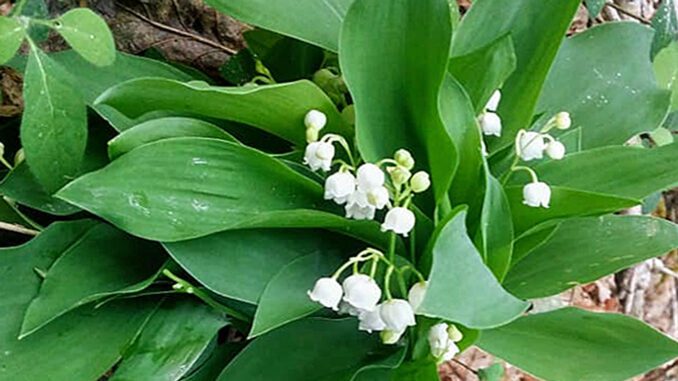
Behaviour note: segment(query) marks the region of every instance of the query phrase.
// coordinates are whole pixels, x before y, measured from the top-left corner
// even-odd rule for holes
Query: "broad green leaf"
[[[123,354],[123,358],[110,381],[131,381],[135,380],[154,381],[175,381],[180,379],[198,359],[206,349],[221,327],[225,326],[228,322],[225,318],[208,306],[187,297],[166,299],[150,318],[134,344]]]
[[[672,97],[671,111],[675,111],[678,110],[678,40],[660,51],[655,58],[653,65],[655,74],[660,87],[671,91]]]
[[[466,210],[458,209],[457,213],[439,228],[438,232],[433,235],[431,246],[433,258],[428,290],[425,298],[417,313],[427,316],[439,318],[458,323],[470,328],[480,328],[484,329],[502,325],[514,319],[524,312],[528,304],[517,299],[503,289],[492,273],[484,264],[480,255],[466,233]]]
[[[523,203],[523,186],[511,186],[505,189],[509,202],[516,232],[518,235],[543,222],[577,216],[589,216],[607,214],[642,204],[638,199],[627,198],[578,190],[552,185],[551,189],[552,193],[550,207],[546,209],[529,207]]]
[[[223,296],[256,305],[270,280],[286,266],[296,259],[313,254],[322,254],[331,257],[341,254],[353,254],[352,249],[360,250],[355,243],[342,237],[318,230],[275,229],[253,229],[249,230],[226,231],[202,238],[165,244],[166,249],[177,263],[195,278],[212,291]]]
[[[490,268],[497,279],[501,282],[504,278],[509,268],[511,261],[513,247],[514,229],[512,217],[512,213],[507,196],[498,180],[491,175],[488,168],[486,168],[486,176],[485,193],[480,223],[481,227],[479,234],[481,235],[481,252],[486,264]]]
[[[125,154],[142,145],[165,139],[176,137],[201,137],[219,139],[235,142],[235,138],[220,128],[210,123],[196,119],[177,117],[170,117],[166,118],[153,119],[142,123],[130,129],[124,131],[113,139],[108,144],[108,151],[111,159],[115,159]]]
[[[256,339],[243,350],[223,371],[217,381],[267,381],[273,379],[281,381],[349,381],[357,371],[366,365],[373,362],[380,352],[386,352],[383,357],[387,357],[389,348],[384,346],[377,335],[371,335],[357,330],[357,320],[353,318],[339,320],[319,319],[304,319],[288,325]]]
[[[362,367],[359,371],[355,373],[351,381],[367,381],[390,380],[391,375],[393,374],[393,370],[401,365],[405,359],[407,352],[406,348],[400,346],[400,349],[387,357],[383,357],[377,361],[374,361]]]
[[[199,366],[194,370],[189,372],[181,381],[214,381],[225,367],[243,348],[243,343],[226,343],[217,346]]]
[[[332,51],[337,51],[340,31],[342,21],[352,0],[281,0],[272,2],[268,0],[207,0],[206,2],[218,10],[234,17],[246,23],[305,41]]]
[[[477,50],[510,33],[513,42],[517,61],[516,69],[502,87],[503,98],[499,110],[504,127],[501,139],[489,141],[491,152],[512,143],[517,131],[530,125],[536,104],[544,82],[563,38],[581,2],[577,0],[546,1],[540,0],[476,0],[469,11],[462,20],[453,40],[452,57],[459,57]],[[478,67],[474,70],[487,71],[487,67]]]
[[[97,104],[104,104],[114,108],[131,118],[135,118],[152,111],[167,110],[178,112],[184,111],[207,117],[229,120],[253,126],[278,136],[300,146],[306,146],[304,119],[307,112],[314,108],[323,112],[328,116],[328,123],[322,133],[331,132],[347,135],[351,132],[343,122],[335,106],[321,90],[311,82],[304,80],[292,83],[261,86],[253,85],[238,87],[212,87],[200,84],[183,83],[164,79],[138,79],[121,84],[108,90],[97,100]]]
[[[655,31],[655,34],[652,46],[652,57],[655,57],[664,48],[673,42],[678,40],[678,5],[675,0],[663,0],[657,9],[652,19],[652,26]]]
[[[3,64],[12,58],[20,47],[25,37],[25,31],[23,27],[17,19],[8,17],[0,16],[0,64]]]
[[[19,381],[30,381],[42,379],[47,375],[53,380],[90,381],[96,379],[113,366],[119,358],[121,352],[132,340],[154,306],[152,302],[145,300],[137,302],[111,303],[97,310],[85,306],[57,320],[41,331],[22,340],[17,340],[26,307],[38,292],[41,281],[35,270],[45,272],[57,258],[94,226],[93,221],[82,220],[52,224],[38,236],[25,245],[13,248],[0,249],[0,274],[3,280],[3,286],[0,290],[0,338],[3,354],[0,358],[0,378]],[[59,348],[58,355],[51,355],[55,348]]]
[[[30,171],[27,164],[24,162],[15,167],[3,180],[0,184],[0,193],[4,196],[9,198],[23,205],[54,215],[62,216],[74,214],[80,210],[80,209],[63,201],[53,197],[48,193],[43,188],[35,177]]]
[[[649,55],[652,38],[652,30],[637,23],[627,22],[623,23],[609,23],[596,27],[567,40],[561,48],[546,83],[536,112],[546,119],[561,111],[568,111],[571,115],[574,126],[581,128],[581,144],[583,150],[610,145],[620,145],[636,134],[653,130],[660,125],[666,115],[669,102],[668,92],[657,88]],[[627,113],[628,109],[633,109],[634,113]],[[581,62],[588,62],[582,68]]]
[[[36,19],[45,19],[49,18],[49,10],[45,1],[46,0],[23,0],[25,1],[16,2],[9,13],[9,17],[15,17],[24,16]],[[36,23],[31,23],[28,28],[28,34],[35,42],[42,42],[48,38],[50,30],[50,28],[45,25],[41,25]]]
[[[113,36],[106,23],[99,15],[87,8],[79,8],[68,11],[53,21],[54,27],[75,51],[88,61],[98,66],[107,66],[113,64],[116,56],[115,42]]]
[[[606,2],[606,0],[585,0],[585,3],[589,13],[589,18],[594,18],[598,16],[604,7]]]
[[[484,350],[544,380],[573,381],[623,381],[650,370],[678,356],[678,343],[672,340],[636,319],[622,315],[594,313],[572,308],[567,308],[551,312],[523,317],[506,326],[483,332],[478,345]]]
[[[495,90],[501,87],[505,80],[512,74],[516,67],[516,58],[511,37],[506,35],[480,48],[462,56],[455,57],[450,60],[448,70],[464,87],[473,103],[475,112],[483,112],[487,102]],[[478,70],[479,66],[483,70]]]
[[[311,301],[307,294],[317,279],[323,276],[330,276],[342,263],[342,256],[314,253],[295,259],[279,271],[269,282],[260,297],[252,328],[249,334],[249,339],[258,336],[291,322],[309,315],[323,307],[319,304]]]
[[[67,75],[59,65],[37,48],[32,48],[29,56],[24,79],[24,93],[25,109],[23,114],[21,128],[21,142],[25,151],[26,159],[31,171],[48,193],[54,192],[79,173],[87,143],[87,118],[85,104],[67,83]]]
[[[586,283],[628,267],[636,263],[665,253],[678,247],[678,226],[669,221],[643,216],[604,216],[563,220],[548,240],[529,252],[512,267],[504,282],[504,286],[515,295],[524,298],[538,298],[556,294],[575,285]]]
[[[655,192],[673,187],[678,183],[678,169],[672,162],[678,152],[678,143],[651,149],[635,147],[605,147],[567,155],[562,161],[548,161],[538,164],[535,168],[541,180],[553,186],[558,186],[578,190],[633,199],[642,199]],[[512,176],[511,184],[524,184],[526,178],[521,175]]]
[[[340,61],[343,74],[355,104],[357,143],[364,161],[373,162],[390,157],[399,149],[406,148],[410,150],[421,168],[430,169],[436,201],[440,201],[449,188],[454,164],[450,158],[455,156],[454,146],[439,116],[438,107],[438,95],[446,70],[452,30],[448,0],[404,0],[396,2],[385,2],[377,0],[355,0],[350,8],[342,28],[340,47]]]
[[[393,381],[409,381],[413,380],[422,381],[438,381],[439,379],[438,370],[435,361],[429,359],[421,361],[408,363],[404,364],[398,368],[393,370],[390,380]]]
[[[323,200],[321,185],[293,171],[279,161],[258,151],[233,143],[221,140],[202,138],[175,138],[160,141],[142,146],[121,157],[103,169],[78,178],[60,191],[58,197],[104,218],[124,230],[146,239],[170,242],[192,239],[227,230],[260,227],[319,227],[339,229],[350,235],[359,236],[371,242],[382,243],[385,239],[374,221],[351,221],[344,218],[338,208]]]
[[[164,254],[159,245],[131,237],[107,224],[100,223],[94,226],[67,249],[52,265],[46,273],[37,296],[33,299],[27,309],[21,329],[20,338],[26,337],[65,313],[87,303],[109,296],[137,292],[149,286],[165,260]]]

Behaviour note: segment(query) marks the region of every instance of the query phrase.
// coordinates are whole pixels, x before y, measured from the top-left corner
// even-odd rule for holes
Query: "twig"
[[[40,232],[36,230],[31,229],[18,224],[14,224],[0,221],[0,229],[26,235],[35,236],[36,236],[41,233]]]
[[[453,362],[463,367],[463,368],[477,376],[478,376],[478,372],[470,367],[464,363],[456,359],[452,359]]]
[[[177,0],[172,0],[173,6],[178,20],[181,25],[186,31],[189,30],[189,29],[183,21],[181,14],[180,9],[176,1]]]
[[[640,16],[628,11],[622,7],[614,3],[608,2],[606,2],[605,5],[610,7],[621,13],[638,21],[642,23],[647,25],[651,25],[650,21]]]
[[[232,55],[237,53],[237,51],[233,49],[201,36],[172,27],[155,21],[145,16],[122,4],[116,4],[121,8],[145,22],[159,29],[185,37],[193,39],[199,42],[223,51]]]

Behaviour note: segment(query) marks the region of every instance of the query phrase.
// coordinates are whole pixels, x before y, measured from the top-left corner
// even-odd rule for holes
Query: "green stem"
[[[410,248],[410,260],[412,264],[416,267],[417,258],[416,253],[416,229],[413,229],[410,234],[410,240],[409,238]]]
[[[393,266],[389,266],[387,270],[385,277],[384,284],[385,292],[387,300],[391,300],[392,299],[392,295],[390,289],[390,283],[391,277],[395,269],[395,267]]]
[[[1,163],[10,170],[13,170],[13,167],[4,157],[0,156],[0,163]]]
[[[395,249],[397,237],[395,233],[391,232],[389,238],[389,243],[388,260],[392,263],[390,264],[395,265]]]

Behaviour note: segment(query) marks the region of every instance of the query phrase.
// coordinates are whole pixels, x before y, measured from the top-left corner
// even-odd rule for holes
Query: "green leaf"
[[[499,381],[503,380],[504,374],[504,368],[502,364],[496,363],[486,368],[479,369],[477,374],[478,374],[479,381]]]
[[[20,47],[25,37],[25,31],[18,19],[0,16],[0,64],[4,64],[12,58]]]
[[[678,356],[678,343],[670,339],[639,321],[623,315],[594,313],[572,308],[567,308],[551,312],[524,317],[506,326],[492,330],[484,331],[478,344],[481,348],[540,378],[547,380],[572,381],[623,381],[650,370]]]
[[[113,64],[116,56],[115,43],[113,36],[106,23],[102,18],[88,8],[79,8],[68,11],[52,22],[55,28],[75,51],[88,61],[98,66],[107,66]]]
[[[491,152],[511,144],[518,130],[528,127],[531,123],[535,107],[544,82],[563,38],[581,2],[577,0],[550,1],[534,0],[475,0],[470,10],[464,17],[455,35],[451,57],[459,57],[477,50],[510,33],[513,42],[517,61],[516,69],[503,85],[502,90],[503,98],[499,110],[503,123],[504,130],[501,139],[490,141]],[[487,67],[475,67],[477,71],[488,71]]]
[[[243,346],[242,343],[226,343],[221,345],[220,345],[210,353],[208,358],[196,369],[180,380],[185,381],[215,381],[226,365],[241,351]]]
[[[339,254],[350,253],[356,242],[320,230],[272,229],[252,229],[222,232],[198,239],[164,244],[172,257],[191,275],[212,291],[223,296],[256,305],[270,280],[286,266],[296,259],[309,255],[322,253],[330,258]]]
[[[672,97],[671,111],[675,111],[678,110],[678,42],[674,42],[660,51],[655,58],[653,66],[656,77],[660,87],[671,91]]]
[[[591,18],[595,18],[596,17],[600,14],[606,3],[606,0],[585,0],[585,3],[589,13],[589,17]]]
[[[108,147],[109,156],[113,160],[125,154],[142,145],[161,140],[177,137],[201,137],[219,139],[227,141],[236,142],[235,138],[220,128],[208,122],[195,119],[180,117],[168,117],[156,119],[141,123],[130,129],[124,131],[109,142]]]
[[[350,130],[343,122],[335,106],[321,90],[311,82],[304,80],[292,83],[260,86],[226,87],[213,87],[195,84],[186,84],[171,80],[146,78],[130,81],[109,89],[97,100],[97,104],[103,104],[113,107],[129,117],[135,118],[152,111],[167,110],[178,112],[184,111],[207,117],[218,118],[250,125],[271,133],[300,146],[306,146],[305,130],[303,122],[306,113],[312,109],[320,110],[327,115],[328,123],[323,132],[332,132],[344,135],[350,134]]]
[[[482,112],[494,91],[500,87],[516,68],[517,62],[512,40],[510,36],[506,35],[480,48],[462,56],[455,57],[450,60],[448,70],[464,87],[472,101],[476,112]],[[482,66],[482,70],[477,69]]]
[[[45,19],[49,18],[49,10],[44,0],[25,0],[20,2],[16,2],[9,14],[10,17],[24,16],[35,19]],[[28,28],[29,36],[36,42],[42,42],[49,37],[50,28],[45,25],[35,23],[31,23]]]
[[[355,104],[357,142],[363,159],[371,163],[391,156],[399,149],[408,148],[422,168],[430,168],[435,198],[439,202],[449,189],[454,164],[449,158],[455,155],[454,146],[440,119],[438,111],[438,95],[446,70],[452,30],[448,0],[406,0],[395,2],[384,2],[376,0],[355,0],[350,8],[342,28],[340,48],[340,61],[343,74]],[[390,40],[398,43],[383,43]]]
[[[550,207],[546,209],[526,206],[523,202],[523,186],[511,186],[506,189],[515,228],[518,235],[543,222],[577,216],[589,216],[606,214],[632,207],[641,203],[638,199],[625,198],[616,196],[583,191],[552,185],[551,189],[552,193]]]
[[[332,51],[338,51],[339,34],[343,18],[352,0],[286,0],[273,2],[266,0],[207,0],[206,2],[218,10],[246,23],[305,41]]]
[[[26,307],[37,293],[40,285],[40,279],[35,270],[46,271],[56,259],[83,236],[94,225],[93,221],[83,220],[52,224],[38,236],[25,245],[13,248],[0,249],[0,274],[3,280],[3,286],[0,290],[0,340],[3,344],[3,354],[0,358],[0,376],[9,380],[26,381],[43,379],[47,374],[52,380],[90,381],[96,379],[115,364],[121,352],[134,338],[155,304],[145,300],[141,302],[110,303],[97,311],[85,306],[55,321],[43,330],[22,340],[17,340]],[[59,348],[58,356],[54,355],[54,348]]]
[[[417,312],[426,316],[439,318],[458,323],[470,328],[489,328],[502,325],[514,319],[524,312],[528,304],[515,298],[504,290],[491,272],[483,263],[480,255],[466,233],[466,211],[460,208],[446,223],[440,225],[438,232],[434,234],[430,245],[432,250],[433,262],[426,297]]]
[[[323,307],[319,304],[310,300],[306,292],[313,287],[314,282],[321,276],[329,276],[341,265],[343,257],[335,255],[327,255],[327,253],[314,253],[295,259],[279,271],[269,282],[260,297],[252,328],[249,334],[249,339],[258,336],[284,325],[309,315]]]
[[[197,362],[199,357],[206,349],[221,327],[227,325],[227,320],[208,306],[188,297],[166,299],[151,317],[134,344],[124,353],[122,361],[109,381],[129,381],[133,380],[156,381],[174,381],[178,380],[187,373],[191,366]]]
[[[9,198],[21,204],[53,215],[62,216],[74,214],[80,210],[80,209],[63,201],[53,197],[48,193],[43,188],[35,177],[30,171],[27,164],[24,162],[15,167],[3,180],[0,184],[0,193],[4,196]]]
[[[395,381],[409,381],[413,380],[422,381],[439,381],[438,369],[436,363],[430,359],[420,361],[407,363],[392,371],[391,378],[388,380]]]
[[[27,308],[20,335],[21,339],[33,333],[61,315],[82,305],[109,296],[137,292],[149,286],[156,276],[165,259],[164,253],[157,244],[133,238],[107,224],[96,224],[68,248],[52,265],[46,273],[39,292]]]
[[[217,381],[267,381],[273,379],[283,381],[349,381],[357,371],[367,364],[374,362],[376,356],[388,349],[380,341],[378,335],[371,335],[358,331],[356,318],[338,320],[318,319],[306,319],[287,325],[253,341],[226,367]]]
[[[620,145],[636,134],[653,130],[660,125],[665,118],[669,102],[668,92],[658,89],[653,74],[649,54],[652,38],[652,30],[637,23],[609,23],[596,27],[567,40],[561,48],[544,87],[537,110],[546,119],[558,112],[565,111],[570,113],[575,127],[581,127],[581,149],[587,149],[609,145]],[[581,62],[589,62],[583,68]],[[634,113],[627,113],[628,109],[633,109]]]
[[[227,230],[260,227],[321,227],[339,229],[372,242],[384,243],[384,236],[374,221],[350,221],[337,214],[320,211],[326,209],[339,212],[336,207],[322,199],[322,186],[290,169],[279,161],[258,151],[226,141],[206,138],[175,138],[144,145],[121,157],[103,169],[78,178],[60,191],[58,197],[104,218],[124,230],[146,239],[170,242],[192,239]]]
[[[678,40],[678,10],[675,0],[666,0],[661,2],[652,19],[652,26],[655,32],[652,48],[652,57],[655,57],[664,48],[673,42]]]
[[[303,79],[310,79],[315,72],[320,68],[324,60],[324,53],[323,49],[306,43],[293,38],[287,37],[261,29],[256,29],[243,34],[248,45],[258,56],[277,82],[288,82]]]
[[[633,199],[642,199],[655,192],[673,187],[678,183],[678,168],[671,163],[678,153],[678,144],[673,144],[651,149],[635,147],[605,147],[568,155],[561,161],[548,161],[538,164],[535,168],[541,180],[553,186],[559,186],[584,191]],[[513,176],[510,184],[524,184],[525,177]]]
[[[222,77],[226,79],[229,83],[240,86],[252,81],[257,74],[256,71],[256,60],[251,50],[249,49],[243,49],[228,59],[226,63],[219,68],[219,72]]]
[[[628,267],[636,263],[665,253],[678,247],[678,226],[669,221],[643,216],[605,216],[564,220],[556,229],[549,239],[528,253],[514,264],[505,280],[504,285],[509,291],[523,298],[538,298],[556,294],[575,285],[586,283]]]
[[[47,192],[51,193],[57,190],[78,174],[82,163],[87,143],[87,122],[86,107],[78,95],[71,88],[66,81],[67,75],[59,65],[37,48],[33,48],[30,53],[24,79],[24,93],[25,109],[23,114],[21,128],[21,142],[25,151],[26,160],[32,172]]]
[[[480,224],[481,224],[482,252],[485,262],[492,271],[496,278],[501,282],[504,278],[510,266],[513,248],[514,229],[511,210],[507,196],[498,180],[491,175],[488,168],[486,168],[486,188]]]

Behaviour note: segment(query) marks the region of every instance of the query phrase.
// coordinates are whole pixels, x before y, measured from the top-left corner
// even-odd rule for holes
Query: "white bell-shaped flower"
[[[525,131],[521,136],[518,143],[519,145],[520,156],[523,160],[528,161],[536,159],[543,159],[543,153],[546,147],[546,144],[543,136],[541,133],[530,131]]]
[[[502,128],[502,123],[501,119],[498,114],[491,112],[487,112],[480,115],[479,119],[479,123],[482,131],[484,135],[489,136],[491,135],[499,137],[501,136]]]
[[[344,301],[341,301],[339,305],[338,313],[342,315],[347,315],[345,314],[352,316],[359,317],[360,315],[363,311],[360,310],[356,308],[349,303]]]
[[[325,278],[321,278],[317,280],[313,289],[307,292],[308,295],[312,301],[317,302],[326,307],[331,308],[336,311],[342,298],[343,292],[342,286],[333,278],[327,277]]]
[[[567,112],[561,112],[555,115],[555,122],[556,128],[563,130],[568,129],[571,127],[572,122],[570,114]]]
[[[447,347],[445,351],[441,357],[441,360],[445,362],[452,360],[460,351],[456,343],[451,340],[450,339],[447,343]]]
[[[395,331],[390,329],[386,329],[382,331],[380,335],[383,343],[388,345],[397,344],[400,339],[405,332],[405,330],[404,329],[400,331]]]
[[[424,281],[417,283],[411,287],[408,293],[408,300],[414,311],[418,311],[417,310],[425,298],[428,285],[428,282]]]
[[[383,186],[385,182],[385,174],[376,164],[367,163],[360,166],[357,171],[357,177],[358,189],[364,192],[368,192],[375,189],[379,188]]]
[[[563,143],[554,140],[549,142],[545,150],[548,156],[552,159],[556,160],[560,160],[564,158],[566,152],[566,148]]]
[[[403,236],[407,237],[410,231],[414,228],[416,220],[414,213],[409,209],[401,207],[395,207],[388,211],[385,217],[385,219],[381,226],[382,231],[392,231]]]
[[[357,220],[370,220],[374,219],[376,208],[369,203],[367,197],[367,193],[357,190],[348,197],[348,200],[345,206],[346,218],[351,218]]]
[[[364,331],[371,333],[374,331],[381,331],[385,329],[386,325],[381,318],[380,313],[380,306],[378,306],[372,311],[365,311],[359,314],[359,330]]]
[[[327,116],[323,112],[316,110],[311,110],[305,115],[304,122],[307,129],[313,129],[319,131],[324,128],[327,123]]]
[[[345,279],[343,283],[343,287],[344,295],[343,300],[360,310],[367,311],[372,311],[375,309],[381,298],[382,292],[376,281],[367,275],[363,274],[354,274]]]
[[[319,168],[326,172],[330,170],[335,153],[335,147],[330,143],[319,141],[308,144],[305,151],[304,164],[308,165],[312,171],[317,171]]]
[[[391,299],[381,304],[380,311],[381,317],[385,324],[387,329],[396,332],[404,331],[407,327],[416,325],[414,312],[408,301],[400,299]]]
[[[447,351],[448,347],[448,343],[450,339],[447,331],[449,326],[445,323],[440,323],[431,327],[429,331],[428,338],[431,353],[434,357],[439,358]]]
[[[500,90],[496,90],[492,95],[485,107],[486,110],[492,112],[496,112],[498,108],[501,98],[502,95]]]
[[[340,171],[333,174],[328,177],[325,182],[325,187],[324,198],[327,200],[333,200],[338,204],[343,204],[348,201],[349,196],[355,192],[356,186],[356,178],[348,171]]]
[[[523,190],[524,204],[531,207],[540,207],[549,208],[549,205],[551,197],[551,190],[549,186],[545,183],[536,181],[538,182],[531,182],[524,186]]]
[[[388,203],[390,198],[389,192],[384,186],[377,188],[367,192],[367,199],[369,204],[379,210],[383,209]]]

